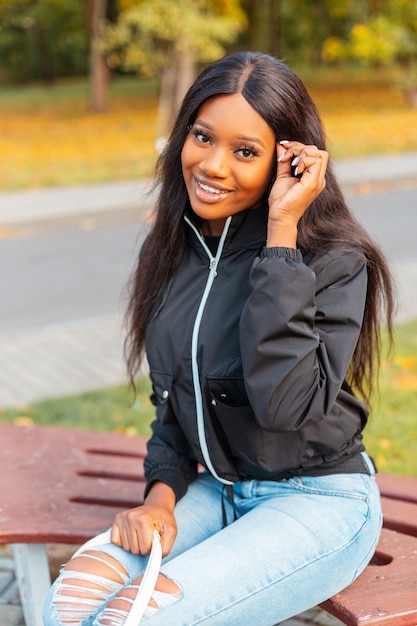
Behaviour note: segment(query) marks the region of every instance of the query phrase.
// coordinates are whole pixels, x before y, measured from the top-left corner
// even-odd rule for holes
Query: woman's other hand
[[[156,482],[152,487],[143,505],[118,513],[112,527],[111,542],[135,554],[148,555],[151,550],[154,530],[157,530],[161,537],[162,555],[166,556],[171,550],[177,534],[176,520],[173,513],[175,504],[175,495],[171,488],[160,482]]]

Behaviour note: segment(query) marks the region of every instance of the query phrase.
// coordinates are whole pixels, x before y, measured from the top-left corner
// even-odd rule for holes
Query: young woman
[[[158,168],[160,191],[154,226],[142,250],[133,281],[129,308],[128,367],[133,380],[145,348],[150,367],[156,416],[145,462],[147,485],[144,505],[116,515],[110,544],[72,558],[54,584],[45,609],[45,625],[123,625],[140,584],[155,529],[160,533],[164,559],[156,588],[145,614],[145,621],[154,626],[228,625],[271,626],[323,601],[353,582],[371,559],[381,528],[381,505],[372,462],[365,452],[361,434],[368,418],[366,403],[379,356],[379,328],[382,316],[390,329],[393,305],[391,277],[381,252],[350,214],[331,169],[319,114],[300,80],[282,62],[263,54],[237,53],[215,62],[200,75],[186,96]]]

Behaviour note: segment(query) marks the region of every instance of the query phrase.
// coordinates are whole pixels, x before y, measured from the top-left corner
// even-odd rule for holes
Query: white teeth
[[[197,181],[199,186],[207,193],[218,194],[218,195],[227,193],[227,191],[216,189]]]

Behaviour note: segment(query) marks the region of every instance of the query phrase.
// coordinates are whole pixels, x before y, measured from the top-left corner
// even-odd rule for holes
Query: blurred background
[[[232,50],[249,49],[271,53],[285,60],[304,79],[320,109],[328,134],[333,158],[417,150],[416,114],[417,100],[417,4],[412,0],[198,0],[0,0],[0,152],[1,156],[0,189],[4,190],[131,179],[150,175],[158,148],[169,130],[173,114],[193,78],[204,65]]]
[[[116,430],[133,434],[148,432],[152,412],[146,383],[141,382],[135,399],[127,388],[123,360],[125,286],[152,216],[152,195],[148,193],[154,166],[181,98],[197,73],[209,62],[230,51],[248,49],[271,53],[285,60],[304,80],[322,115],[332,157],[352,210],[374,235],[388,256],[400,289],[395,352],[383,359],[380,394],[374,409],[378,417],[369,427],[369,445],[381,468],[402,473],[417,473],[409,451],[417,439],[417,218],[417,3],[413,0],[113,0],[0,0],[0,420]]]

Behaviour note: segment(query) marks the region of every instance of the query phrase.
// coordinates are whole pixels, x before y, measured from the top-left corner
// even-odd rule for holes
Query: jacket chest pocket
[[[249,401],[247,395],[243,379],[239,378],[210,378],[207,379],[209,398],[210,403],[214,407],[219,406],[218,411],[229,410],[233,411],[234,408],[241,408],[249,405]]]
[[[257,446],[264,447],[262,429],[256,421],[252,408],[249,403],[243,379],[229,378],[208,378],[208,403],[212,426],[220,441],[225,440],[233,456],[241,458],[249,455],[257,457]]]
[[[257,474],[262,470],[273,473],[292,466],[297,449],[302,458],[305,457],[299,432],[283,433],[275,433],[264,430],[257,421],[248,399],[243,379],[229,378],[211,378],[207,380],[208,388],[208,407],[213,428],[220,440],[225,440],[232,455],[247,464],[247,468],[253,467]]]

